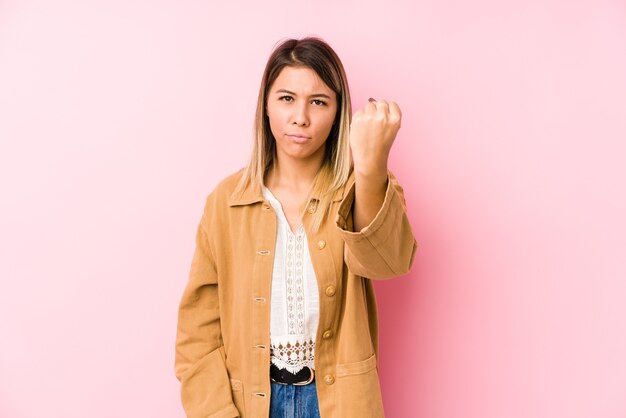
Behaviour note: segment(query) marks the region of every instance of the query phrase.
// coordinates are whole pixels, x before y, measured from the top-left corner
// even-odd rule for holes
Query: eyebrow
[[[317,93],[309,96],[310,97],[322,97],[326,98],[330,100],[331,98],[331,97],[325,94],[321,93]],[[297,94],[293,92],[289,91],[285,89],[280,89],[275,92],[277,93],[285,93],[290,94],[296,96]]]

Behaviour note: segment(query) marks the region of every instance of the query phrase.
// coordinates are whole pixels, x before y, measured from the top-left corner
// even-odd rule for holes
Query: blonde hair
[[[288,39],[278,45],[268,59],[263,75],[258,97],[254,127],[254,136],[251,156],[235,191],[241,194],[246,187],[256,184],[262,186],[267,172],[274,164],[276,157],[276,144],[270,129],[269,120],[266,112],[267,96],[272,85],[283,68],[287,66],[298,67],[307,67],[315,71],[324,83],[336,93],[337,103],[337,112],[333,126],[325,143],[325,152],[323,161],[307,197],[306,202],[314,195],[320,197],[316,211],[312,214],[311,229],[316,233],[329,213],[334,192],[346,185],[353,167],[349,144],[349,130],[352,114],[349,88],[343,65],[334,50],[324,41],[317,37],[307,37],[300,39]]]

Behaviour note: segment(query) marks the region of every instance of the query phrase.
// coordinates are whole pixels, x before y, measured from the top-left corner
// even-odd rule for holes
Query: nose
[[[309,122],[308,110],[306,101],[301,101],[293,107],[292,123],[296,124],[300,126],[308,126]]]

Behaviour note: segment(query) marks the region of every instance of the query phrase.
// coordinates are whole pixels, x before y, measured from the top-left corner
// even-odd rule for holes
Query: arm
[[[356,182],[349,182],[348,190],[339,206],[336,224],[345,243],[344,258],[349,270],[356,275],[373,279],[385,279],[408,273],[412,266],[417,248],[417,243],[414,237],[407,215],[403,189],[399,184],[392,172],[387,170],[387,184],[382,205],[369,224],[359,230],[354,227],[354,212],[356,189]]]
[[[406,205],[402,188],[387,167],[389,153],[401,123],[401,110],[395,102],[377,101],[371,98],[365,108],[356,112],[352,120],[350,130],[350,143],[354,164],[354,182],[348,182],[346,192],[338,210],[337,225],[345,242],[344,257],[350,272],[363,277],[383,279],[407,273],[411,268],[417,247],[406,213]]]
[[[370,174],[363,174],[355,173],[355,195],[353,215],[355,231],[360,231],[371,222],[379,211],[383,204],[387,188],[388,180],[387,167]]]
[[[225,363],[225,355],[221,333],[220,321],[217,272],[209,244],[204,215],[198,226],[196,234],[196,245],[188,281],[179,305],[177,333],[175,347],[175,374],[181,383],[181,400],[188,418],[216,416],[223,417],[239,417],[239,413],[233,402],[230,382]]]

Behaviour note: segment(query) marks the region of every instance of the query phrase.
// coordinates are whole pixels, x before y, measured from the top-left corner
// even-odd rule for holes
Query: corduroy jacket
[[[208,196],[196,233],[195,249],[188,279],[179,305],[175,353],[175,375],[181,383],[181,400],[188,418],[268,418],[271,392],[270,376],[270,301],[274,251],[278,217],[258,186],[249,186],[240,197],[232,193],[244,170],[240,170],[222,180]],[[352,209],[355,196],[355,178],[353,172],[345,187],[335,192],[330,213],[319,232],[313,233],[310,228],[311,214],[316,211],[318,198],[311,198],[302,220],[318,285],[320,310],[317,336],[315,340],[315,378],[321,418],[384,418],[377,363],[378,347],[378,325],[376,302],[372,280],[387,279],[410,272],[417,246],[407,215],[403,189],[389,170],[384,203],[373,220],[360,231],[353,231]]]

